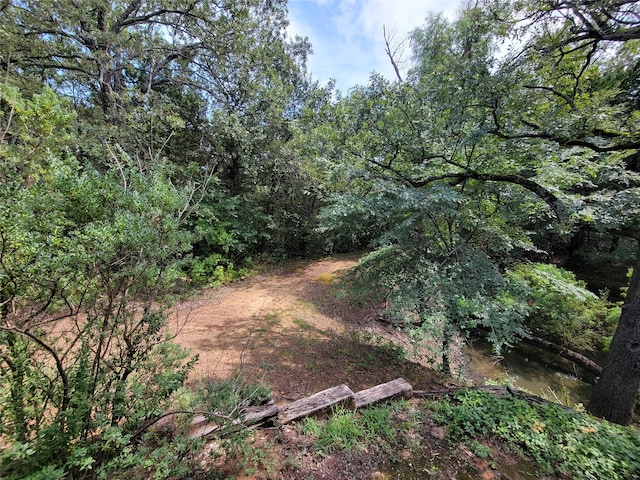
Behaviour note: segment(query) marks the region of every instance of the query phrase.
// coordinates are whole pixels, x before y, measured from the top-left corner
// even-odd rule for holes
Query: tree
[[[74,142],[70,129],[74,112],[49,89],[25,99],[18,89],[4,82],[0,87],[2,110],[0,157],[2,161],[0,200],[0,401],[0,434],[9,438],[12,445],[0,455],[0,471],[3,478],[24,478],[32,474],[45,478],[61,477],[89,470],[108,472],[109,462],[126,452],[133,453],[149,421],[167,409],[172,393],[182,385],[193,363],[182,349],[172,343],[165,314],[180,273],[181,256],[190,249],[191,234],[182,227],[190,195],[167,180],[162,162],[157,162],[152,170],[140,170],[130,158],[114,149],[112,169],[101,172],[89,165],[83,165],[65,151],[64,142]]]
[[[498,105],[494,112],[494,134],[505,139],[537,139],[566,151],[562,170],[574,176],[570,183],[557,185],[562,189],[573,220],[573,229],[589,229],[640,240],[640,218],[638,214],[638,199],[640,195],[637,159],[640,140],[638,125],[638,49],[640,37],[640,11],[636,2],[594,2],[569,0],[537,3],[519,6],[519,17],[530,36],[521,55],[512,61],[521,69],[518,87],[522,93],[517,114],[505,115]],[[638,284],[637,272],[640,265],[640,256],[636,256],[634,271],[617,329],[600,380],[595,386],[589,409],[594,414],[622,424],[630,423],[640,382],[640,359],[637,347],[640,331]]]
[[[450,259],[468,266],[470,257],[455,256],[467,249],[485,254],[500,274],[514,262],[539,257],[548,248],[545,231],[551,225],[558,236],[586,228],[637,239],[640,230],[638,177],[637,26],[637,4],[632,2],[583,2],[577,1],[515,6],[503,2],[469,5],[453,24],[435,16],[413,34],[414,65],[405,82],[390,84],[374,77],[367,88],[358,89],[336,106],[334,144],[340,147],[329,152],[340,162],[348,163],[360,190],[356,195],[342,195],[329,216],[360,221],[359,238],[377,239],[385,248],[402,249],[414,244],[422,259]],[[637,310],[637,277],[633,278],[602,380],[596,387],[591,410],[621,424],[629,421],[637,390]],[[447,286],[455,283],[455,275],[435,276],[429,271],[430,278],[444,279],[440,289],[453,295]],[[419,261],[410,259],[401,269],[405,278]],[[438,243],[456,245],[433,254]],[[393,185],[393,211],[386,208],[390,202],[389,185]],[[376,214],[375,207],[389,214],[389,222]],[[478,319],[476,312],[466,312],[466,318]],[[377,271],[383,280],[389,267]],[[328,220],[330,225],[345,225],[342,221]],[[410,291],[427,293],[424,286]],[[404,237],[393,233],[404,227]],[[497,47],[507,39],[511,46]],[[427,273],[418,268],[417,278]],[[441,239],[456,238],[454,244]],[[390,289],[401,291],[400,283]],[[445,311],[456,312],[451,304]]]
[[[274,207],[290,193],[285,172],[295,171],[297,158],[291,158],[291,152],[281,153],[293,136],[291,125],[299,111],[305,93],[314,87],[306,76],[305,63],[311,47],[306,39],[287,39],[286,0],[251,0],[148,2],[134,0],[123,2],[99,2],[88,5],[71,2],[8,2],[0,12],[3,40],[0,47],[0,62],[8,73],[20,79],[22,91],[44,80],[61,95],[72,98],[77,114],[75,156],[103,168],[104,159],[112,157],[105,145],[119,145],[134,161],[147,166],[163,156],[171,163],[170,175],[178,185],[198,184],[201,209],[189,222],[203,236],[196,246],[196,253],[207,261],[217,256],[236,264],[261,252],[281,248],[279,242],[294,234],[296,229],[278,223],[286,218],[274,214]]]
[[[552,191],[520,174],[515,160],[525,153],[514,152],[516,158],[505,158],[501,153],[501,143],[487,133],[488,123],[487,105],[494,87],[500,85],[491,73],[493,62],[490,25],[474,12],[470,12],[455,25],[435,16],[419,34],[415,67],[404,82],[390,83],[374,75],[367,87],[356,89],[336,105],[333,122],[336,132],[333,136],[334,149],[322,153],[334,155],[340,165],[335,171],[345,171],[350,183],[323,215],[327,229],[344,240],[346,234],[379,250],[365,259],[356,276],[359,281],[391,301],[393,319],[424,338],[426,333],[438,339],[443,368],[449,370],[449,344],[456,334],[468,332],[480,325],[488,329],[497,352],[525,333],[522,323],[527,310],[526,303],[519,298],[518,286],[508,284],[501,271],[509,260],[504,252],[519,253],[534,248],[521,225],[522,214],[546,217],[554,214],[559,202]],[[539,197],[549,204],[533,212],[529,208]]]

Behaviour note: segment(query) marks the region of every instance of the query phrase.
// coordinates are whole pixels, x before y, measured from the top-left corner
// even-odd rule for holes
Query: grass
[[[499,399],[486,392],[470,390],[444,400],[433,402],[397,401],[374,407],[352,410],[342,407],[334,408],[327,419],[307,418],[297,424],[297,435],[302,434],[309,438],[294,452],[287,450],[284,456],[279,450],[279,434],[253,446],[245,445],[237,452],[243,461],[238,465],[247,474],[264,475],[260,478],[282,478],[281,473],[286,470],[312,475],[314,471],[310,464],[316,465],[326,460],[335,473],[357,461],[359,465],[390,473],[390,478],[450,478],[446,472],[457,472],[465,478],[479,478],[481,473],[502,472],[509,478],[511,473],[517,473],[516,478],[565,478],[594,480],[599,479],[625,480],[640,477],[640,436],[637,429],[612,425],[595,419],[583,413],[568,411],[557,405],[532,405],[514,398]],[[430,433],[437,424],[446,426],[448,442]]]
[[[332,453],[339,449],[343,449],[349,451],[355,448],[363,448],[375,441],[382,440],[390,440],[395,434],[391,419],[392,409],[388,406],[370,408],[359,411],[352,410],[341,407],[334,408],[330,417],[323,421],[308,417],[303,421],[302,430],[304,434],[315,438],[315,442],[320,454],[327,455]]]
[[[303,319],[297,318],[293,320],[293,323],[303,330],[310,330],[312,327],[308,322]]]
[[[337,277],[335,273],[324,273],[319,275],[314,279],[328,285],[334,283]]]
[[[267,313],[264,317],[268,326],[272,327],[277,325],[281,322],[280,321],[278,313]]]

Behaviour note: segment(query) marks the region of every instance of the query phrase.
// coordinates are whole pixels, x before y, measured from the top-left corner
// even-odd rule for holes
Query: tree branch
[[[397,51],[397,47],[394,53],[391,49],[390,43],[392,39],[388,34],[385,26],[383,24],[383,35],[385,43],[385,51],[390,60],[390,61],[395,72],[397,78],[400,83],[404,82],[403,81],[398,65],[393,54]]]
[[[418,188],[423,187],[433,182],[449,179],[459,183],[469,179],[482,181],[506,183],[518,185],[533,193],[548,204],[559,219],[563,218],[565,214],[564,207],[561,202],[554,193],[537,183],[527,178],[511,174],[501,174],[481,173],[469,170],[464,172],[454,173],[450,173],[431,177],[417,181],[410,181],[411,186]]]

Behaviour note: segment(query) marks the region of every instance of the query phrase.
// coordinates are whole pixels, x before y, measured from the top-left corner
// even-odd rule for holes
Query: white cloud
[[[313,76],[325,82],[332,78],[336,80],[339,88],[344,91],[356,84],[366,84],[371,71],[375,71],[389,78],[394,78],[393,70],[386,55],[383,34],[383,25],[390,32],[395,32],[395,37],[398,41],[406,37],[409,32],[423,23],[429,12],[441,12],[453,19],[460,4],[458,0],[289,0],[290,35],[308,36],[314,48],[314,54],[309,61],[309,66]]]

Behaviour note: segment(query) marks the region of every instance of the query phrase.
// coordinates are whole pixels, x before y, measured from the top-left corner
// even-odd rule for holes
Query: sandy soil
[[[178,317],[184,323],[177,338],[178,342],[199,355],[200,359],[191,377],[192,382],[204,377],[224,378],[241,373],[247,380],[259,380],[272,386],[276,403],[294,400],[342,383],[348,384],[353,390],[365,388],[403,376],[417,389],[442,382],[432,370],[416,363],[398,361],[397,352],[386,339],[398,335],[394,330],[375,321],[373,307],[354,305],[336,298],[331,287],[340,274],[356,265],[357,256],[337,256],[318,261],[299,261],[219,289],[206,290],[196,298],[181,304]],[[365,330],[368,342],[362,343]]]
[[[190,378],[191,383],[208,377],[221,378],[239,375],[271,385],[275,403],[284,404],[345,382],[355,392],[402,376],[418,390],[445,384],[446,380],[425,365],[400,358],[398,346],[405,346],[407,340],[398,332],[378,319],[378,307],[352,304],[336,297],[333,286],[341,274],[357,264],[357,256],[340,256],[322,260],[296,262],[216,290],[207,290],[188,302],[183,302],[176,311],[176,328],[181,327],[177,341],[199,355],[200,360]],[[210,466],[216,475],[204,478],[235,478],[243,480],[281,479],[294,480],[320,479],[343,480],[351,479],[432,478],[441,480],[470,478],[529,480],[541,477],[534,473],[513,472],[516,464],[519,471],[522,466],[513,455],[494,447],[493,463],[476,457],[465,447],[451,448],[444,437],[444,430],[425,417],[421,431],[410,430],[401,432],[393,448],[374,444],[363,450],[338,451],[330,455],[319,455],[297,424],[257,431],[252,445],[262,456],[248,469],[246,458],[230,462],[224,458]]]

